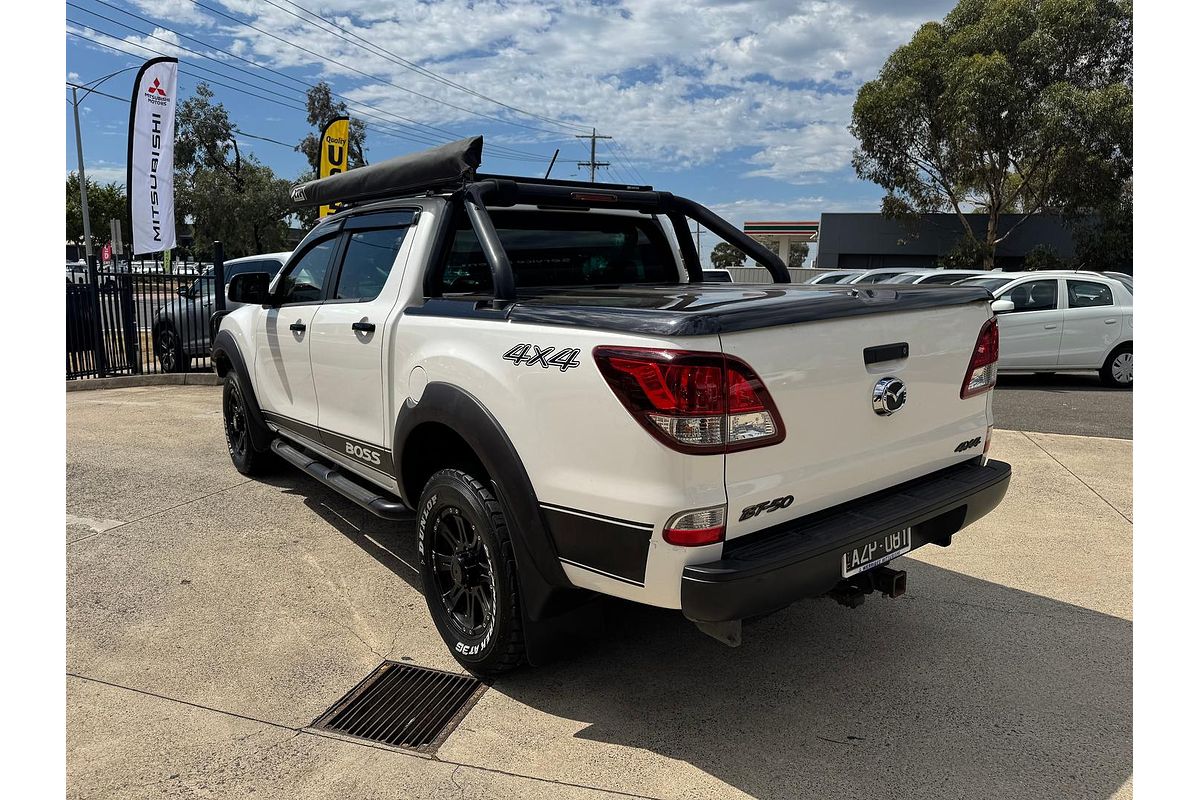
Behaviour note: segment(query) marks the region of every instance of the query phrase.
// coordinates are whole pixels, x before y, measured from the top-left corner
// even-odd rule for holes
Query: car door
[[[372,213],[349,219],[343,230],[344,242],[328,299],[318,310],[311,325],[311,359],[318,406],[318,422],[325,446],[390,479],[394,476],[388,430],[386,388],[395,382],[384,356],[384,343],[389,334],[388,320],[395,310],[407,249],[404,245],[416,213],[407,210]]]
[[[1013,301],[1014,310],[998,314],[1000,337],[999,368],[1004,369],[1050,369],[1057,365],[1063,322],[1063,312],[1060,307],[1061,287],[1059,278],[1029,278],[1016,283],[1004,290],[997,299]]]
[[[337,230],[314,239],[292,258],[274,284],[272,306],[259,315],[256,332],[255,389],[258,400],[268,421],[318,442],[317,427],[317,403],[310,362],[310,323],[324,299],[331,266],[340,240]]]
[[[1103,282],[1069,278],[1065,280],[1067,304],[1064,314],[1064,322],[1059,361],[1059,367],[1100,368],[1111,349],[1117,342],[1122,330],[1120,309],[1115,306],[1113,290]]]

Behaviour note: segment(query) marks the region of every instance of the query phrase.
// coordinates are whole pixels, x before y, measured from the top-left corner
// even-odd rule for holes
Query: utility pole
[[[701,252],[701,233],[700,224],[697,219],[695,226],[696,247],[697,255],[699,256]]]
[[[93,253],[87,193],[87,188],[78,108],[77,89],[73,86],[71,87],[77,149],[81,203],[85,244],[85,251],[87,260],[90,264]]]
[[[596,162],[596,139],[612,139],[612,136],[602,135],[598,135],[593,127],[591,135],[576,135],[576,138],[585,138],[591,140],[591,154],[590,161],[581,161],[577,162],[578,166],[582,167],[586,166],[590,168],[590,182],[595,183],[595,175],[597,167],[606,167],[610,166],[610,162]]]

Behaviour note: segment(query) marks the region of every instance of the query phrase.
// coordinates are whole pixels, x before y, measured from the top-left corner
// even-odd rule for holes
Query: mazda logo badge
[[[884,416],[888,416],[898,412],[906,403],[906,387],[903,381],[894,377],[884,377],[877,382],[872,393],[872,402],[875,413]]]

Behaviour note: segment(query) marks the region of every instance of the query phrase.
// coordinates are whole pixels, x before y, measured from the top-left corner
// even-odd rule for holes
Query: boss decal
[[[369,448],[350,442],[346,442],[345,447],[345,453],[370,464],[381,465],[381,457],[379,452]]]
[[[557,349],[553,346],[545,347],[534,344],[522,343],[511,348],[501,357],[519,366],[539,366],[545,369],[554,367],[563,372],[581,365],[577,359],[581,351],[577,348],[567,348]]]
[[[978,446],[982,443],[982,437],[975,437],[975,438],[961,443],[956,447],[954,452],[962,452]]]
[[[769,513],[789,507],[794,502],[794,496],[788,495],[747,507],[742,510],[739,521],[746,521],[756,517],[763,513]]]

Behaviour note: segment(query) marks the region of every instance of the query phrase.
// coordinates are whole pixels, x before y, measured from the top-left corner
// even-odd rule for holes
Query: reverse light
[[[725,533],[725,505],[683,512],[674,516],[663,530],[663,539],[670,544],[681,546],[699,546],[713,544],[723,541]]]
[[[997,366],[999,351],[999,333],[996,318],[992,317],[983,326],[977,338],[960,392],[960,398],[965,399],[987,392],[995,386],[997,381]]]
[[[663,443],[680,452],[703,454],[723,453],[775,444],[783,440],[785,433],[778,410],[759,377],[749,365],[739,359],[719,353],[645,348],[602,347],[594,348],[593,355],[598,367],[616,396],[641,425]]]

